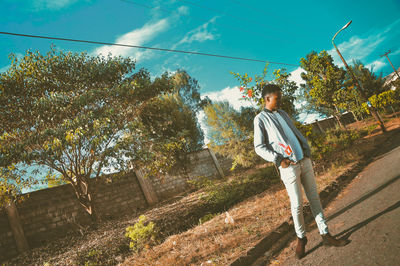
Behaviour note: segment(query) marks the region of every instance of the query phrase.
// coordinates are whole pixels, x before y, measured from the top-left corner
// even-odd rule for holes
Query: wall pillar
[[[214,152],[210,149],[208,149],[209,152],[211,157],[212,157],[214,164],[221,178],[224,178],[224,174],[222,169],[216,157]]]
[[[29,246],[22,228],[19,215],[18,210],[14,202],[14,201],[11,200],[10,202],[5,208],[8,218],[9,222],[17,247],[19,253],[22,253],[28,250],[29,250]]]
[[[135,173],[139,182],[139,184],[144,194],[146,200],[149,205],[153,205],[159,201],[159,200],[155,191],[151,183],[148,178],[144,178],[142,173],[141,170],[135,170]]]

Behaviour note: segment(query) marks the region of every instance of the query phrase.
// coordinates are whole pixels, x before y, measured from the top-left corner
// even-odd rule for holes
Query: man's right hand
[[[293,163],[290,159],[286,158],[284,158],[281,162],[281,167],[283,168],[287,168],[290,164],[294,164]]]

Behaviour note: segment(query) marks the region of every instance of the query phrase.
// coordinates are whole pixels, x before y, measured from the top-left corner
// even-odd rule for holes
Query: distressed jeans
[[[304,158],[296,164],[285,168],[279,167],[281,178],[285,186],[290,199],[292,216],[293,218],[296,235],[300,238],[305,237],[305,225],[303,213],[303,200],[302,191],[300,185],[302,185],[310,205],[312,213],[314,217],[319,230],[320,234],[328,234],[328,229],[317,190],[315,178],[310,158]]]

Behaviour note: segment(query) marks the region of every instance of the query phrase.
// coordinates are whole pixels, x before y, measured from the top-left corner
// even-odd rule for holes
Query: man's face
[[[276,111],[279,107],[281,102],[281,93],[279,90],[278,92],[272,93],[265,96],[265,107],[270,110],[272,111]]]

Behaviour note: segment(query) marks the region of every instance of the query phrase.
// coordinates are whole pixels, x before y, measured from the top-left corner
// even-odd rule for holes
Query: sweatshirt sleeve
[[[263,122],[257,117],[255,117],[254,122],[254,145],[256,154],[263,158],[264,160],[275,163],[278,166],[280,166],[282,159],[283,161],[283,156],[274,151],[273,150],[270,145],[266,142],[268,138],[267,132],[265,129]]]

